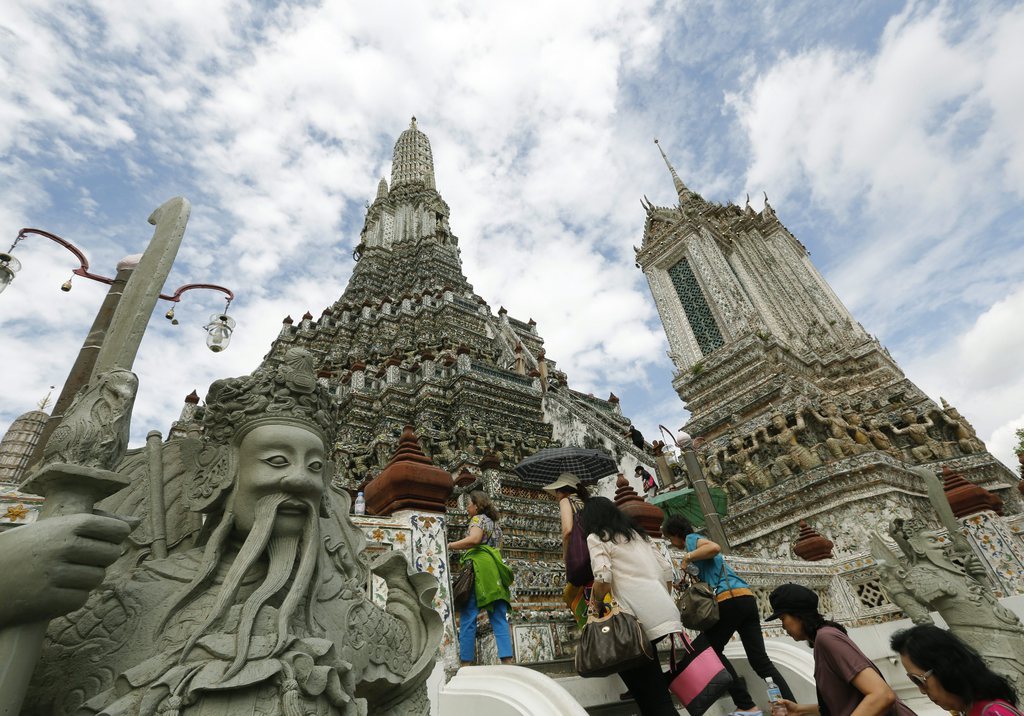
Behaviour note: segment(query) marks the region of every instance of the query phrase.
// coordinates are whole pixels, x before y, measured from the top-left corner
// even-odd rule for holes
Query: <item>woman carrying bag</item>
[[[555,497],[559,505],[563,558],[566,565],[566,586],[563,593],[563,598],[581,629],[587,620],[588,603],[593,577],[586,542],[586,538],[578,521],[579,514],[583,509],[589,494],[576,475],[564,471],[555,481],[542,488]]]
[[[471,517],[466,537],[449,544],[449,550],[468,550],[462,558],[462,563],[471,562],[473,566],[475,583],[459,613],[460,658],[463,666],[473,664],[475,659],[475,642],[477,627],[477,617],[480,609],[486,609],[494,634],[499,658],[504,665],[513,663],[513,648],[508,618],[510,607],[510,593],[509,586],[513,580],[512,572],[503,562],[500,552],[502,533],[498,524],[499,514],[488,496],[483,491],[472,491],[466,510]]]
[[[610,595],[621,611],[631,615],[639,621],[644,636],[650,643],[650,654],[656,654],[653,644],[668,635],[683,631],[677,609],[670,595],[673,573],[671,565],[634,521],[622,512],[606,497],[591,497],[579,516],[586,534],[594,580],[590,604],[593,611],[599,615],[603,610],[605,597]],[[642,716],[677,716],[659,660],[654,658],[618,673],[635,699]]]
[[[736,709],[728,716],[761,716],[762,712],[757,707],[743,681],[738,678],[734,668],[724,655],[723,650],[734,634],[738,633],[751,668],[762,678],[773,680],[786,700],[794,700],[793,692],[766,652],[756,598],[748,586],[728,565],[720,553],[722,548],[716,543],[697,535],[688,521],[681,517],[674,516],[667,519],[662,528],[662,533],[677,549],[684,550],[683,565],[693,564],[698,568],[700,581],[707,583],[715,594],[719,615],[718,622],[702,631],[734,679],[728,690]]]

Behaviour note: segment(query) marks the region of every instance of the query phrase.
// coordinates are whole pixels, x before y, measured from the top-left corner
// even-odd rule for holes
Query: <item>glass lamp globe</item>
[[[13,280],[17,272],[21,270],[22,266],[19,260],[7,253],[0,253],[0,293],[2,293]]]
[[[235,320],[225,314],[213,314],[210,318],[210,322],[204,327],[208,334],[206,341],[207,345],[212,352],[221,352],[229,345],[232,334],[236,324]]]

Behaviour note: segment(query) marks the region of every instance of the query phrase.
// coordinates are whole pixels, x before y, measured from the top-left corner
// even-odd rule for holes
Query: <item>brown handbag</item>
[[[618,605],[614,605],[601,617],[591,614],[584,627],[575,653],[575,667],[581,677],[602,677],[639,666],[654,659],[656,655],[637,618],[621,610]]]
[[[457,607],[463,607],[469,600],[470,595],[475,588],[475,575],[472,560],[467,560],[463,565],[453,582],[452,593],[453,604]]]
[[[680,593],[677,603],[680,613],[680,620],[684,627],[692,630],[703,631],[711,627],[719,621],[719,609],[714,590],[710,585],[687,575],[687,579],[679,585]]]

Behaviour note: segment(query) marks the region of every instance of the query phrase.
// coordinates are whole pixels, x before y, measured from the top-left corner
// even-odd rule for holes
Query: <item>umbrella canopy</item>
[[[679,516],[684,518],[695,527],[702,527],[706,522],[697,496],[693,488],[683,488],[674,491],[658,494],[651,499],[651,503],[662,509],[666,516]],[[712,503],[720,516],[724,517],[727,512],[727,497],[725,492],[719,488],[710,488]]]
[[[584,484],[592,483],[601,478],[618,472],[618,464],[612,456],[598,450],[570,447],[543,449],[525,459],[513,468],[514,472],[526,482],[533,486],[542,487],[552,482],[563,472],[574,473]]]

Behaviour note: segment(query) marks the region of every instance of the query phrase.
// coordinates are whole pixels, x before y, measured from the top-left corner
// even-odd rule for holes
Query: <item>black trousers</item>
[[[766,653],[756,598],[750,594],[727,599],[719,603],[719,621],[704,633],[711,645],[721,658],[725,667],[735,680],[728,690],[737,710],[749,710],[755,708],[755,703],[745,685],[738,677],[734,668],[722,652],[724,648],[734,634],[738,634],[752,669],[763,679],[771,678],[781,691],[783,698],[795,701],[792,690]]]
[[[678,712],[674,705],[671,694],[668,689],[668,683],[662,671],[660,662],[657,658],[639,667],[620,672],[619,675],[634,698],[639,709],[641,716],[678,716]]]

